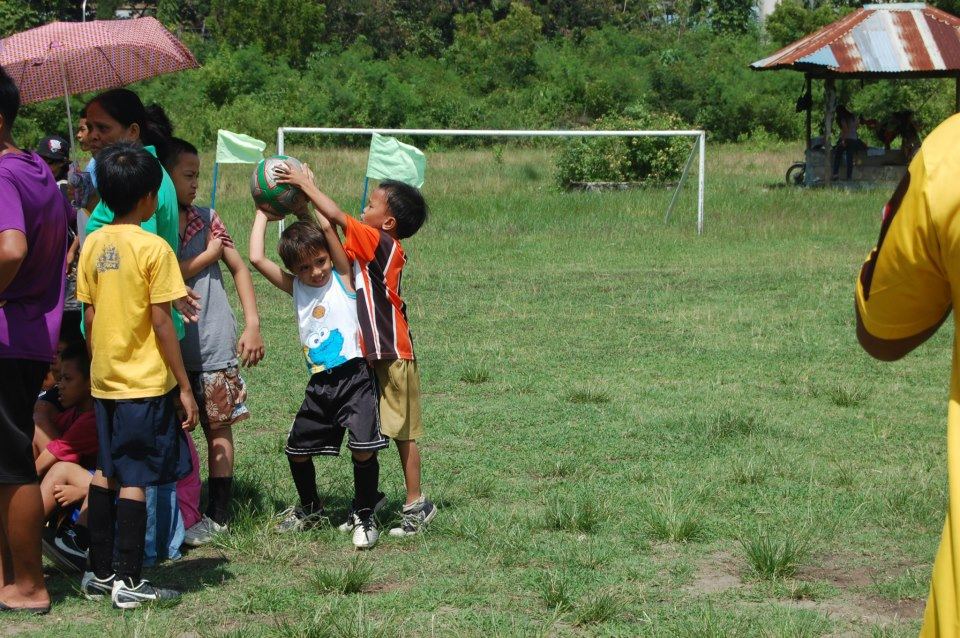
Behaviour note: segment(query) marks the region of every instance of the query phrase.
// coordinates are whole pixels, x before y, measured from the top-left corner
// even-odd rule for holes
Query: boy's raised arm
[[[256,366],[264,356],[265,352],[260,326],[260,321],[251,274],[238,251],[231,247],[224,247],[223,252],[223,258],[232,275],[243,312],[245,327],[237,343],[238,355],[245,367]]]
[[[178,383],[180,400],[185,412],[185,418],[182,424],[184,430],[191,431],[195,428],[199,420],[199,412],[182,359],[179,342],[176,335],[171,316],[171,307],[169,302],[151,304],[151,320],[161,352],[167,364]]]
[[[341,275],[343,284],[349,291],[354,292],[354,287],[350,277],[351,271],[351,261],[347,255],[341,243],[339,234],[330,221],[321,215],[318,215],[318,222],[324,234],[333,266],[339,275]]]
[[[345,227],[347,223],[347,215],[330,197],[325,194],[315,185],[313,173],[306,164],[302,170],[291,169],[289,163],[277,167],[278,182],[293,185],[301,189],[320,214],[331,222],[341,227]]]
[[[258,209],[252,226],[249,245],[249,257],[251,262],[258,271],[274,285],[288,294],[293,294],[293,276],[282,269],[265,255],[264,240],[268,219],[266,213]]]

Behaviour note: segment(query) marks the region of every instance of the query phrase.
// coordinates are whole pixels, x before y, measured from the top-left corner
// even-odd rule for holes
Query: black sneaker
[[[76,527],[72,527],[62,528],[54,538],[54,544],[61,552],[69,555],[76,560],[85,561],[88,554],[88,547],[83,546],[76,531]],[[85,566],[85,563],[81,563],[81,568]]]
[[[174,601],[180,598],[180,592],[175,590],[156,587],[146,580],[141,580],[136,586],[124,579],[116,579],[113,586],[111,599],[114,607],[118,609],[131,609],[139,607],[141,604],[162,601]]]
[[[389,532],[390,536],[397,537],[406,537],[420,533],[433,519],[436,515],[437,509],[434,504],[422,495],[418,500],[409,505],[405,505],[402,509],[402,520],[399,527],[392,528]]]
[[[338,530],[345,533],[352,532],[356,526],[360,521],[355,508],[351,504],[351,508],[346,518],[345,522],[338,526]],[[381,492],[378,492],[376,502],[373,508],[373,512],[375,513],[382,509],[386,504],[387,500],[385,494]]]
[[[81,582],[81,592],[87,600],[99,600],[105,597],[111,597],[116,576],[112,574],[108,577],[104,579],[97,578],[93,572],[85,572]]]
[[[73,541],[69,546],[76,551],[67,550],[67,543],[58,543],[60,536],[66,534],[65,530],[58,532],[51,527],[46,527],[43,531],[41,539],[42,554],[49,559],[57,568],[67,573],[82,573],[86,566],[86,552],[80,550]],[[69,532],[73,532],[72,528]]]

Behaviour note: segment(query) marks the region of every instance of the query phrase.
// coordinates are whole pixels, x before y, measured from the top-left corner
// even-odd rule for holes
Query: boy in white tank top
[[[314,526],[325,517],[321,500],[317,492],[313,455],[339,455],[344,433],[349,432],[348,447],[352,452],[354,471],[354,497],[351,509],[358,522],[353,531],[353,544],[360,549],[372,548],[379,536],[373,513],[385,503],[384,495],[378,491],[379,469],[376,451],[387,447],[389,441],[380,432],[376,389],[373,374],[361,352],[354,290],[350,278],[350,265],[336,232],[326,220],[295,222],[284,230],[277,250],[289,273],[264,255],[264,237],[268,222],[277,219],[258,209],[253,225],[250,241],[250,259],[255,268],[277,287],[293,297],[298,319],[301,345],[310,377],[303,402],[293,421],[285,448],[301,505],[288,509],[277,526],[278,531],[302,530]]]

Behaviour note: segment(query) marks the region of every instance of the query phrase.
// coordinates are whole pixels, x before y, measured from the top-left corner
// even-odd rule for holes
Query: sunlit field
[[[896,365],[875,363],[859,350],[854,336],[853,285],[857,269],[878,235],[880,209],[893,185],[850,192],[783,187],[783,172],[800,154],[799,147],[763,151],[708,144],[705,234],[696,235],[694,184],[687,185],[669,222],[662,219],[672,191],[663,187],[599,193],[563,193],[554,184],[550,150],[513,148],[429,153],[426,194],[433,213],[423,231],[403,244],[410,257],[403,281],[425,392],[424,486],[441,511],[425,535],[405,541],[384,536],[376,549],[359,554],[337,529],[353,491],[349,456],[315,460],[333,526],[289,536],[273,533],[274,515],[296,500],[282,444],[306,382],[291,300],[254,274],[268,356],[247,374],[253,418],[237,426],[237,486],[233,528],[211,545],[149,571],[148,578],[185,591],[181,604],[122,613],[78,595],[79,578],[49,571],[54,611],[42,619],[1,619],[0,635],[129,636],[769,636],[915,636],[945,509],[945,421],[952,327]],[[366,152],[294,149],[293,153],[313,167],[320,186],[349,210],[358,212]],[[252,216],[245,166],[224,167],[218,209],[245,255]],[[404,488],[394,447],[381,452],[381,486],[390,499],[380,516],[383,532],[398,519]]]

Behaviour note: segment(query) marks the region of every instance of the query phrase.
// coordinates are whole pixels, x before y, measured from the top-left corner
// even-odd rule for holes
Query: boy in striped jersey
[[[307,171],[278,169],[278,181],[298,186],[311,201],[319,213],[345,231],[344,250],[353,261],[358,313],[365,356],[375,371],[378,386],[381,432],[396,442],[404,475],[406,495],[401,524],[390,530],[390,535],[404,537],[419,533],[436,515],[436,506],[421,493],[421,460],[417,441],[424,433],[421,415],[419,374],[404,302],[401,295],[401,280],[406,257],[400,241],[414,235],[427,219],[429,209],[419,190],[402,182],[388,180],[381,182],[371,195],[360,222],[342,211],[334,201],[318,189]],[[340,530],[349,531],[358,523],[352,511]]]

